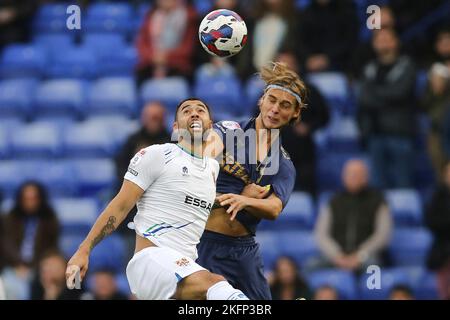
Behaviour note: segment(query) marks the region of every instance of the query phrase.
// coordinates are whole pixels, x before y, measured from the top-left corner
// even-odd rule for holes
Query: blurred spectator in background
[[[374,170],[373,175],[375,187],[383,188],[407,188],[413,186],[414,143],[416,122],[416,117],[414,97],[416,77],[415,68],[411,59],[404,55],[400,55],[400,41],[394,29],[382,29],[374,32],[372,44],[376,53],[376,59],[365,66],[364,72],[361,79],[361,85],[359,95],[359,122],[362,136],[367,146]]]
[[[366,40],[368,41],[360,41],[352,55],[351,61],[349,61],[350,65],[350,71],[351,76],[357,79],[361,74],[365,65],[376,58],[374,50],[371,43],[370,39]],[[395,29],[396,25],[396,21],[394,13],[391,7],[387,5],[380,6],[380,29],[390,28]],[[373,32],[378,29],[371,30],[369,29],[370,34],[370,38],[373,36]]]
[[[293,300],[300,298],[311,299],[311,293],[307,284],[299,272],[299,269],[294,259],[286,256],[283,256],[278,258],[275,264],[274,273],[270,281],[270,288],[273,300]]]
[[[435,50],[437,54],[437,60],[445,64],[449,69],[450,67],[450,26],[447,26],[438,32],[437,37],[435,44]]]
[[[316,72],[328,70],[335,70],[344,71],[348,66],[349,58],[358,40],[358,35],[359,25],[353,3],[346,0],[339,1],[327,0],[313,0],[311,3],[300,16],[300,23],[296,42],[300,42],[299,54],[307,72]]]
[[[415,298],[412,291],[410,287],[406,285],[395,285],[391,290],[389,296],[389,300],[415,300]]]
[[[7,265],[17,268],[22,268],[25,270],[36,265],[45,251],[58,248],[59,233],[60,231],[57,217],[53,209],[49,203],[46,190],[40,183],[31,181],[22,184],[17,193],[14,206],[10,213],[5,218],[5,230],[4,234],[5,248],[5,258]]]
[[[136,73],[136,80],[139,87],[146,79],[155,77],[158,78],[177,75],[189,77],[192,72],[192,64],[193,48],[198,38],[197,35],[196,13],[194,9],[183,0],[157,0],[151,10],[147,15],[137,37],[138,63]]]
[[[82,290],[69,290],[66,286],[65,270],[67,262],[62,254],[57,251],[47,251],[42,257],[39,263],[38,273],[31,285],[31,300],[79,300],[83,292]]]
[[[283,50],[293,50],[298,44],[296,32],[297,28],[298,13],[294,4],[294,0],[263,0],[255,2],[253,9],[254,17],[247,17],[246,22],[249,36],[247,44],[240,53],[237,68],[241,78],[246,79],[262,67],[274,60],[279,52]]]
[[[98,270],[92,275],[93,279],[93,286],[89,295],[93,300],[127,300],[128,298],[124,295],[118,291],[117,284],[115,278],[115,274],[111,270],[105,269],[103,270]]]
[[[4,45],[15,42],[25,42],[29,40],[30,25],[37,3],[33,0],[23,0],[19,1],[15,0],[2,0],[0,3],[0,51]]]
[[[315,289],[313,300],[339,300],[339,295],[337,291],[334,287],[328,285],[317,288],[316,291]]]
[[[425,109],[431,121],[431,126],[428,132],[428,151],[430,155],[435,172],[436,177],[440,177],[447,157],[450,157],[450,152],[446,157],[445,144],[445,130],[446,115],[450,110],[450,66],[448,67],[444,64],[439,62],[432,65],[428,75],[428,84],[422,103],[423,108]]]
[[[315,236],[323,257],[314,267],[318,268],[335,267],[357,272],[372,264],[383,265],[382,253],[389,241],[392,227],[392,221],[389,210],[381,192],[369,186],[369,174],[367,166],[362,160],[352,159],[345,163],[342,175],[344,190],[333,196],[328,205],[322,208],[315,227]]]
[[[154,144],[161,144],[171,142],[171,136],[166,127],[166,109],[160,102],[149,102],[143,107],[141,114],[141,128],[129,137],[117,155],[115,160],[116,168],[116,188],[119,188],[122,183],[125,174],[128,168],[130,161],[136,153],[142,149]],[[134,208],[123,221],[118,228],[118,232],[121,234],[127,245],[127,258],[131,258],[134,252],[135,238],[135,234],[127,227],[133,220],[137,208]]]
[[[283,145],[289,153],[297,172],[295,186],[295,190],[308,192],[314,196],[316,192],[316,159],[315,144],[313,138],[313,134],[319,129],[325,126],[329,120],[329,114],[328,107],[325,100],[315,86],[304,79],[308,91],[307,102],[307,108],[302,111],[301,118],[299,122],[282,130],[282,137]],[[289,52],[283,52],[278,55],[277,61],[284,62],[292,70],[299,73],[299,66],[295,55]]]
[[[171,141],[171,136],[166,127],[166,109],[160,102],[149,102],[143,107],[141,114],[141,128],[136,132],[129,136],[124,145],[119,152],[116,158],[116,172],[119,183],[121,184],[128,167],[130,161],[135,154],[142,149],[155,144],[167,143]]]
[[[428,257],[428,267],[437,272],[438,285],[440,297],[443,299],[450,299],[450,161],[448,161],[444,171],[442,184],[435,191],[426,211],[425,220],[426,224],[432,233],[433,234],[434,242]]]

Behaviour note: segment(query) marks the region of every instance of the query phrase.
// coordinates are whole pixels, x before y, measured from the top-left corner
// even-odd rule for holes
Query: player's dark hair
[[[20,218],[28,216],[24,209],[22,200],[25,189],[30,186],[36,188],[38,194],[39,200],[39,206],[36,211],[37,218],[51,219],[56,218],[56,214],[49,202],[47,191],[44,186],[40,183],[36,181],[27,181],[21,185],[19,189],[16,194],[15,201],[11,214],[16,217]]]
[[[183,100],[177,105],[174,118],[174,121],[177,121],[177,115],[178,111],[182,104],[186,102],[187,101],[201,101],[206,107],[208,111],[211,121],[213,121],[212,113],[210,108],[207,103],[206,103],[200,99],[195,97],[191,97]]]

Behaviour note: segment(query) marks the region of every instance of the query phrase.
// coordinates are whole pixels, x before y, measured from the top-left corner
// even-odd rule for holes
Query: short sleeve
[[[138,185],[141,189],[145,191],[158,177],[162,171],[164,164],[163,154],[160,149],[158,145],[154,145],[140,150],[131,160],[126,173],[124,179],[128,180]]]
[[[296,175],[296,171],[291,161],[287,162],[286,160],[280,167],[279,171],[274,178],[272,182],[272,187],[275,194],[282,202],[284,208],[287,204],[291,194],[294,188]]]

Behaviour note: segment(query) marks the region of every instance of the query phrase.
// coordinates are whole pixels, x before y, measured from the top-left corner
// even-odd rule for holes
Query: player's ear
[[[178,131],[179,127],[177,121],[175,121],[172,126],[173,130],[172,131],[171,141],[174,142],[178,142],[179,134],[179,129]]]

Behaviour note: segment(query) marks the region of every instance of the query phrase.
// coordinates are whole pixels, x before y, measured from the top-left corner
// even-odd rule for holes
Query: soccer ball
[[[244,46],[247,40],[247,27],[241,17],[233,11],[224,9],[220,9],[208,13],[202,21],[199,28],[199,40],[204,49],[211,55],[221,57],[229,57],[238,53]]]

